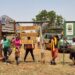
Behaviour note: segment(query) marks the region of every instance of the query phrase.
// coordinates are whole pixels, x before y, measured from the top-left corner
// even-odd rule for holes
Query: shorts
[[[52,57],[55,58],[58,56],[58,49],[57,48],[53,48],[56,50],[52,50]]]

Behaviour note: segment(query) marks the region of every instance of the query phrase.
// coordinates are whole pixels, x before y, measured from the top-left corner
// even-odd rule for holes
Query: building
[[[75,21],[65,21],[64,26],[64,37],[67,37],[67,39],[71,39],[75,38]]]
[[[16,27],[15,20],[14,20],[11,18],[5,15],[4,15],[0,17],[0,36],[6,34],[10,34],[15,33],[16,29]]]

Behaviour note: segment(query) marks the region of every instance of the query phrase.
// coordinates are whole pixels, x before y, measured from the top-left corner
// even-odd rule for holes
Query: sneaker
[[[16,64],[19,65],[19,57],[16,57],[15,60],[16,60]]]
[[[19,64],[19,60],[17,58],[16,63],[18,66]]]
[[[52,60],[51,63],[51,65],[56,65],[56,62]]]

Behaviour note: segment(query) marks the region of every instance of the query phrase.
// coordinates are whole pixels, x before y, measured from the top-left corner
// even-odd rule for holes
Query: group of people
[[[3,62],[4,62],[8,63],[8,59],[11,54],[14,48],[15,50],[15,56],[16,64],[18,65],[20,62],[19,58],[20,60],[20,50],[22,49],[20,49],[22,45],[20,37],[20,35],[16,34],[16,36],[10,40],[8,39],[6,35],[4,35],[0,42],[0,48],[1,46],[0,51],[1,52],[2,50],[3,54]],[[61,40],[59,42],[59,39],[57,35],[56,36],[52,36],[49,41],[50,45],[52,58],[50,62],[52,65],[56,65],[56,59],[58,55],[58,51],[59,47],[58,46],[60,45],[58,45]],[[30,39],[32,38],[28,37],[27,38],[27,42],[31,42],[32,43],[24,44],[24,48],[25,52],[24,61],[26,61],[27,56],[30,51],[33,61],[35,61],[35,59],[33,51],[35,47],[34,41]],[[71,55],[72,56],[74,52],[72,52]],[[39,46],[39,45],[38,44],[38,46]],[[75,54],[74,55],[75,57]]]
[[[18,65],[20,61],[19,58],[20,60],[20,49],[22,45],[21,40],[19,35],[18,34],[10,40],[8,39],[6,35],[4,35],[0,42],[1,47],[0,45],[1,48],[0,49],[3,53],[3,60],[2,58],[3,62],[8,63],[8,59],[11,54],[14,48],[15,50],[15,56],[16,64]],[[33,59],[33,61],[35,61],[34,54],[33,55],[33,50],[35,47],[33,42],[34,41],[29,38],[31,37],[27,37],[27,39],[29,42],[30,40],[32,44],[24,44],[24,49],[26,50],[24,58],[24,62],[25,61],[28,54],[30,52]]]

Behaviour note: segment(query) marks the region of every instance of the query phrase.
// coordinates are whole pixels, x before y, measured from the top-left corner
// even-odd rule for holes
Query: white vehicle
[[[46,49],[49,49],[50,50],[49,40],[50,40],[52,36],[57,35],[58,35],[59,39],[61,38],[61,34],[49,33],[45,33],[43,36],[45,44]]]

